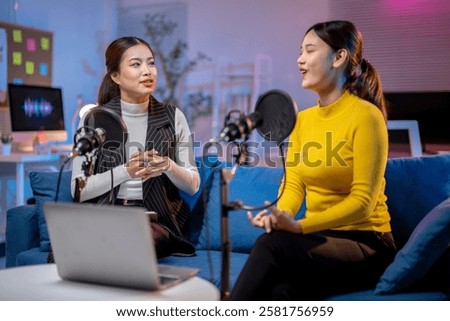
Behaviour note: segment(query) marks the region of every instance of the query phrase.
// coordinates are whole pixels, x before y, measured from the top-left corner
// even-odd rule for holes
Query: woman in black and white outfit
[[[105,54],[107,71],[99,90],[97,108],[108,108],[122,118],[128,130],[128,138],[115,151],[101,149],[95,159],[94,175],[90,176],[86,183],[77,196],[81,202],[87,201],[102,204],[110,203],[111,169],[113,173],[114,193],[113,202],[126,206],[140,206],[157,213],[157,221],[150,224],[153,231],[158,257],[174,254],[187,255],[194,254],[195,249],[184,237],[183,228],[189,215],[189,209],[184,200],[180,197],[179,190],[193,195],[199,189],[200,179],[195,163],[190,130],[184,114],[177,107],[161,103],[152,96],[157,83],[157,71],[154,54],[148,43],[138,37],[122,37],[112,42],[108,47]],[[84,157],[79,156],[74,159],[72,178],[72,196],[76,194],[77,178],[84,176],[81,167]]]

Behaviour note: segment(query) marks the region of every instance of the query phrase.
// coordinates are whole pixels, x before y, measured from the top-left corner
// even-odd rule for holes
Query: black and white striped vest
[[[143,182],[143,200],[145,208],[150,211],[156,211],[158,214],[158,222],[165,227],[171,232],[171,236],[178,241],[174,243],[180,244],[179,248],[173,250],[173,252],[190,255],[195,252],[194,246],[185,239],[183,228],[190,214],[188,205],[181,197],[178,189],[165,174],[161,176],[149,179]],[[176,141],[175,128],[175,115],[176,107],[171,105],[161,103],[152,96],[149,101],[148,114],[148,121],[145,150],[157,150],[159,156],[169,156],[173,161]],[[125,142],[111,142],[105,141],[97,156],[94,171],[96,173],[103,173],[117,166],[125,163],[130,155],[126,155]],[[116,97],[99,108],[109,108],[121,117],[121,108],[120,97]],[[109,204],[113,201],[108,192],[95,199],[98,204]],[[114,200],[119,192],[119,186],[114,188]]]

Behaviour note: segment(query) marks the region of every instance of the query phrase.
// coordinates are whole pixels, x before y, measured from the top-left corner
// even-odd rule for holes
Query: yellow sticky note
[[[48,37],[42,37],[40,43],[41,41],[41,49],[43,50],[47,50],[45,51],[49,50],[50,45],[50,41]]]
[[[20,52],[15,51],[12,53],[13,61],[13,65],[21,65],[22,63],[22,53]]]
[[[18,43],[22,43],[22,30],[14,29],[13,32],[13,42]]]
[[[34,62],[30,61],[26,61],[25,64],[25,71],[27,75],[33,75],[34,73]]]

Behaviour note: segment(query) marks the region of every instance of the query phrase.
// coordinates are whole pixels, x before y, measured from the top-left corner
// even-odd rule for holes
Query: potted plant
[[[155,55],[160,65],[160,71],[164,79],[164,86],[159,86],[156,90],[156,94],[166,103],[182,107],[180,103],[177,91],[181,81],[185,80],[185,76],[197,66],[200,62],[212,60],[206,54],[198,52],[196,56],[192,59],[187,59],[187,43],[181,40],[177,40],[171,49],[165,49],[164,45],[177,27],[177,23],[166,19],[166,15],[161,13],[155,14],[147,14],[143,22],[148,37]],[[212,109],[212,96],[208,93],[201,91],[187,93],[187,97],[181,97],[185,102],[184,110],[189,122],[193,125],[197,116],[211,113]]]

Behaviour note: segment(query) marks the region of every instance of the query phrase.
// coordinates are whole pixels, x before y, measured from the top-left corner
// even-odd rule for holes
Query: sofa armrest
[[[14,267],[16,264],[16,256],[21,252],[39,246],[39,238],[38,217],[35,206],[31,205],[24,205],[9,209],[7,212],[6,235],[6,267]]]

